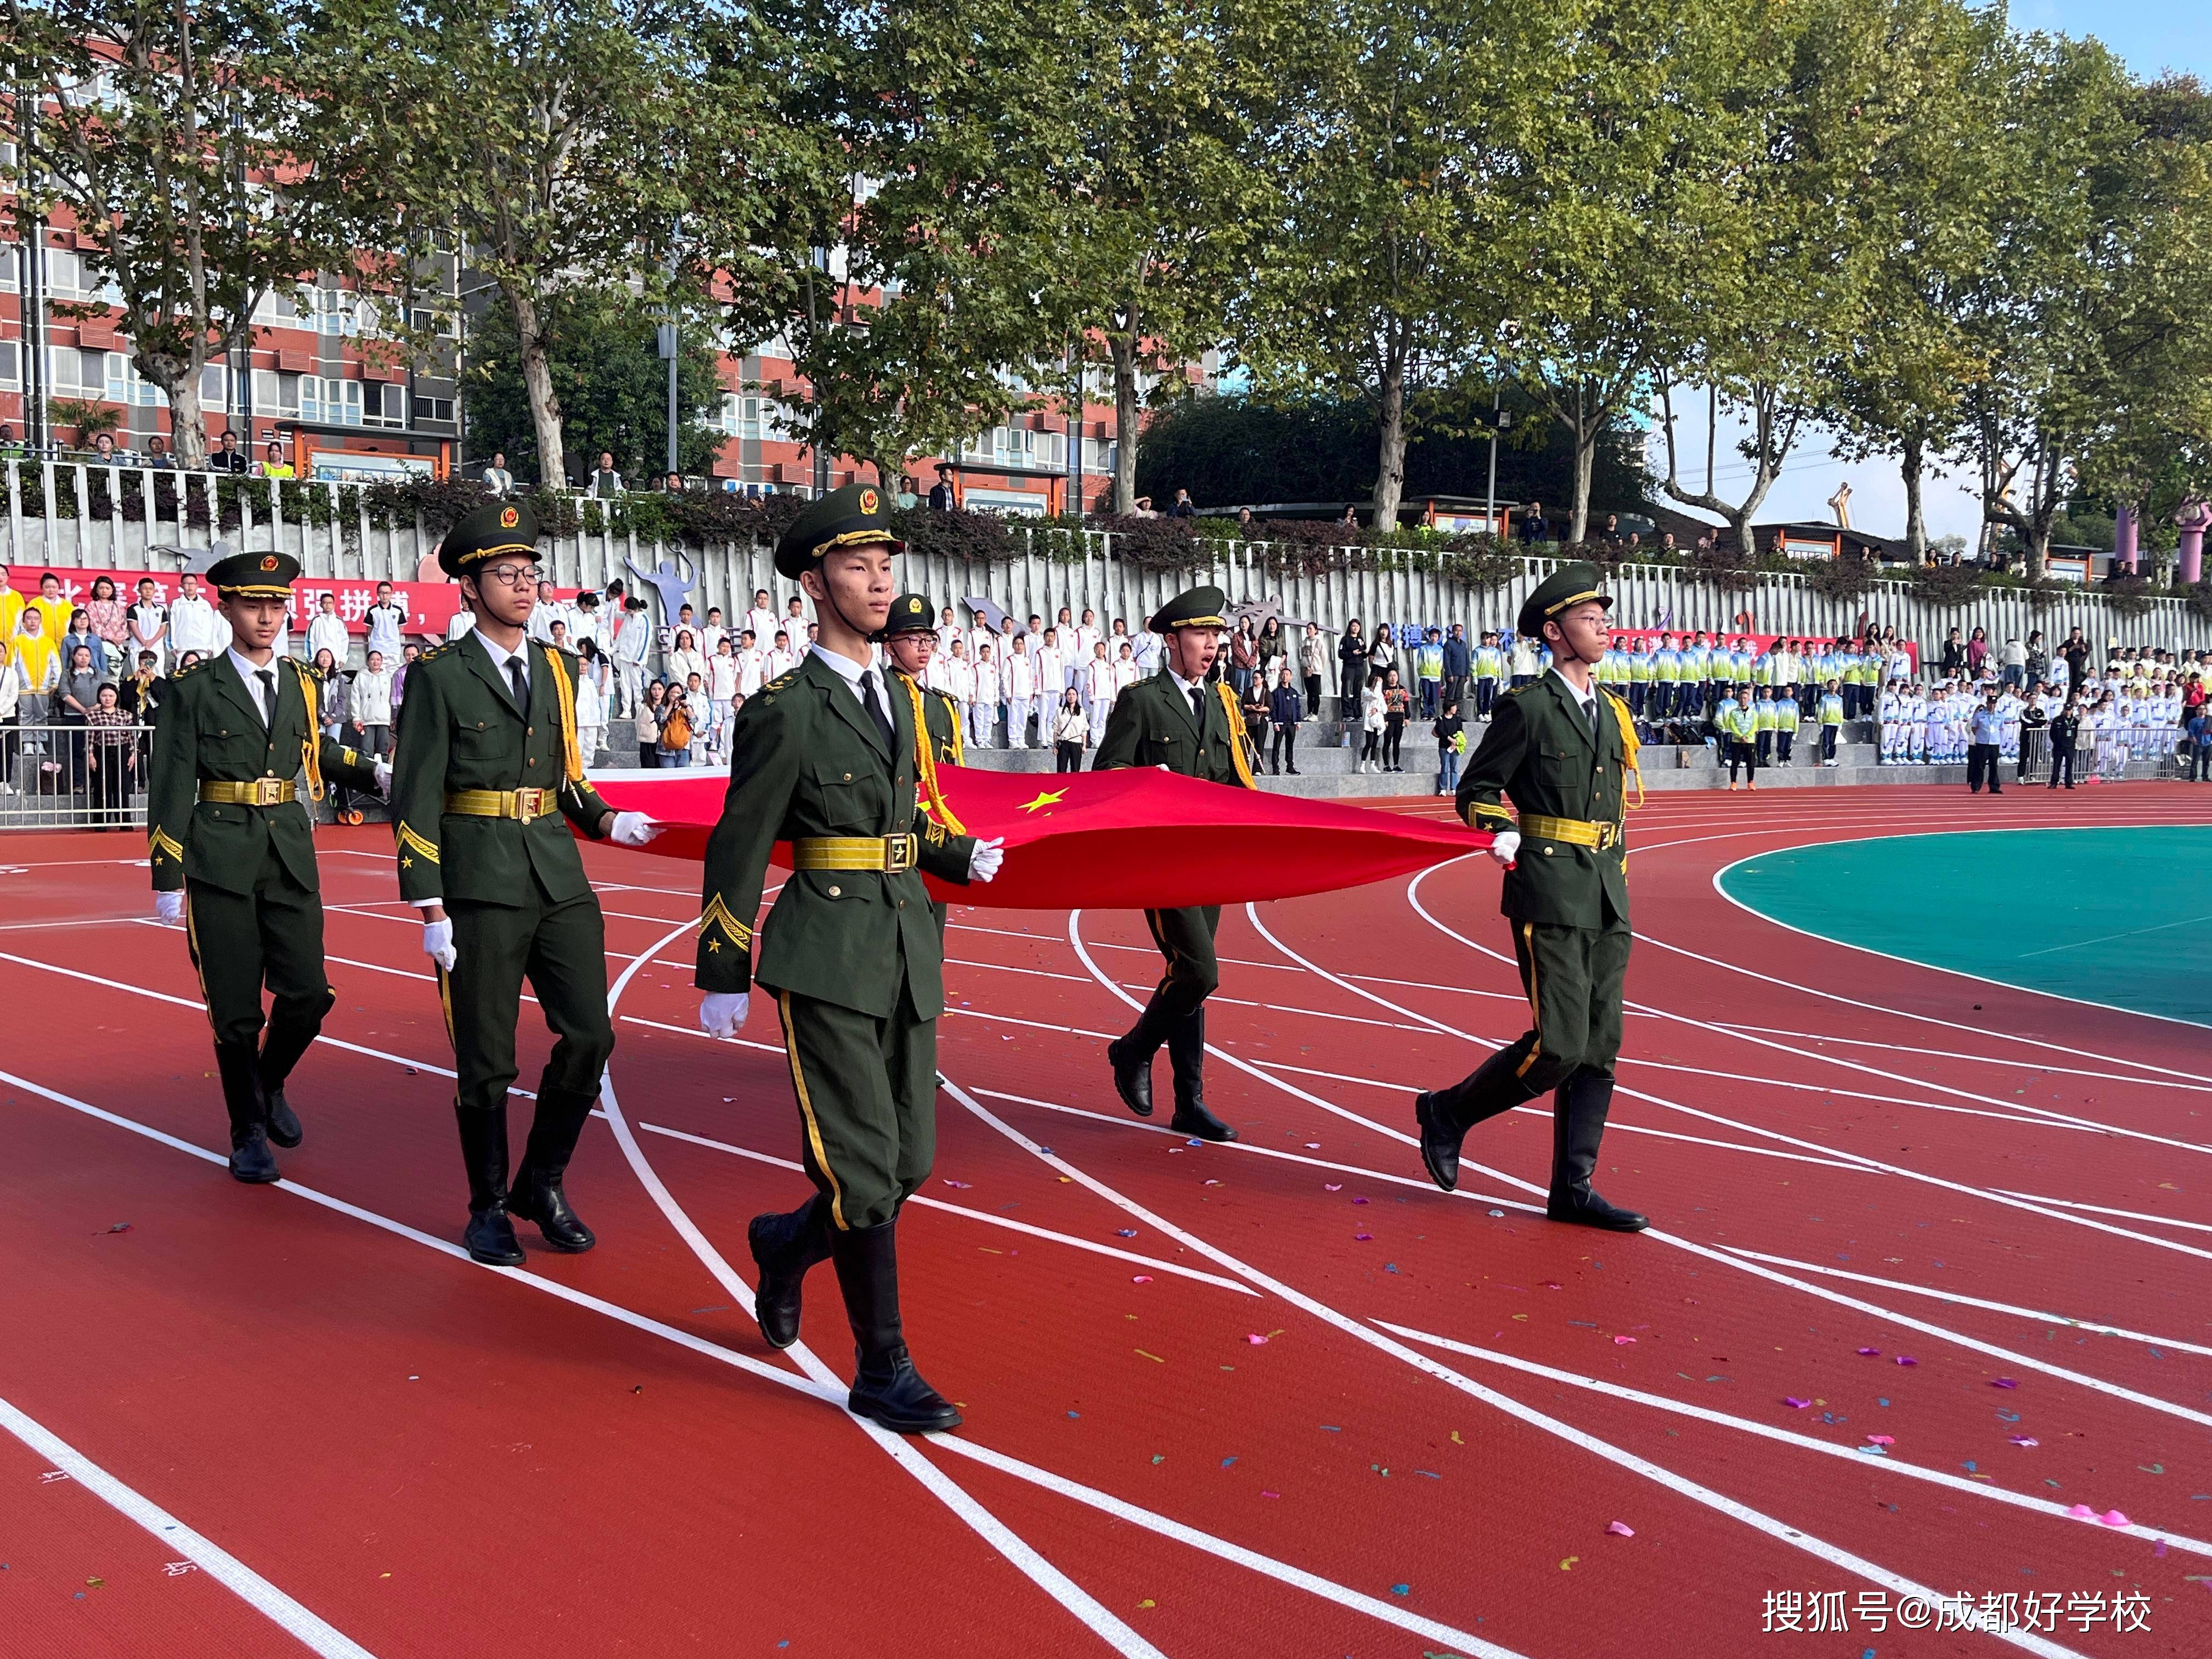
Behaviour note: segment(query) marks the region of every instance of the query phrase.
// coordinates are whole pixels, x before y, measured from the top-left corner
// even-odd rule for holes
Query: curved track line
[[[1165,1656],[1041,1555],[903,1437],[848,1412],[848,1415],[877,1445],[988,1545],[1103,1641],[1128,1659],[1165,1659]],[[610,1061],[601,1078],[601,1105],[626,1159],[654,1204],[710,1274],[750,1317],[755,1306],[751,1291],[672,1197],[641,1151],[619,1106]],[[697,927],[695,920],[686,919],[630,962],[609,989],[608,1009],[611,1017],[635,975],[653,955]],[[799,1342],[785,1352],[805,1376],[822,1389],[838,1387],[837,1376],[804,1345]]]
[[[1895,1572],[1767,1515],[1680,1474],[1597,1437],[1468,1377],[1413,1348],[1290,1286],[1159,1216],[1006,1124],[948,1079],[947,1091],[975,1115],[1062,1174],[1325,1323],[1512,1417],[1777,1540],[1892,1592],[1927,1599],[1936,1594]],[[1141,1006],[1101,974],[1084,948],[1079,932],[1079,911],[1069,913],[1069,938],[1093,977],[1133,1008]],[[2069,1651],[2026,1632],[1995,1632],[1997,1638],[2028,1651],[2050,1655]],[[1208,1044],[1208,1051],[1282,1089],[1289,1086]]]

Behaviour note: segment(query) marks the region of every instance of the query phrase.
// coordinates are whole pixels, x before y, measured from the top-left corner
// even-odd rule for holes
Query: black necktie
[[[1594,692],[1588,702],[1587,708],[1594,745],[1600,740],[1600,719],[1597,694]]]
[[[517,709],[526,714],[529,702],[528,686],[522,661],[520,657],[511,657],[507,666]]]
[[[272,727],[276,701],[274,670],[264,669],[257,672],[256,678],[263,684],[262,704],[264,714],[264,724]]]
[[[866,671],[859,678],[865,708],[874,722],[882,737],[886,753],[895,754],[896,748],[893,726],[878,694],[875,678],[872,671]]]
[[[1201,732],[1205,722],[1205,699],[1202,686],[1194,685],[1189,692],[1194,719]]]

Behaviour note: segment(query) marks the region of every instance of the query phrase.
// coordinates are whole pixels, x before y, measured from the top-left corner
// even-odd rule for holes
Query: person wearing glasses
[[[562,1181],[615,1042],[607,1014],[604,919],[568,823],[592,839],[642,847],[659,828],[642,814],[613,812],[588,783],[576,709],[577,659],[526,635],[542,582],[536,516],[526,504],[495,501],[462,518],[447,535],[438,556],[475,623],[468,635],[423,654],[410,668],[391,789],[401,897],[422,911],[424,953],[434,960],[457,1064],[456,1111],[470,1193],[464,1243],[476,1261],[513,1267],[525,1261],[510,1217],[532,1220],[556,1250],[587,1251],[596,1240],[569,1205]],[[534,1120],[520,1164],[509,1184],[507,1097],[518,1073],[516,1027],[526,977],[556,1040],[538,1085]]]

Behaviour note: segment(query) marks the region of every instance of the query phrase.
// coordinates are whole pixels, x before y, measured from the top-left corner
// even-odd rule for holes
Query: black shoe
[[[1300,775],[1299,769],[1294,766],[1287,769],[1289,775]]]
[[[1594,1190],[1585,1188],[1581,1194],[1547,1199],[1546,1215],[1550,1220],[1610,1231],[1631,1232],[1644,1230],[1650,1223],[1644,1214],[1611,1205]]]
[[[960,1413],[920,1376],[903,1341],[899,1307],[895,1220],[868,1229],[832,1231],[831,1251],[856,1344],[856,1375],[848,1396],[848,1409],[897,1433],[924,1433],[957,1428],[963,1420]]]
[[[304,1018],[299,1003],[281,1003],[273,1012],[259,1048],[258,1069],[264,1099],[268,1139],[276,1146],[289,1149],[300,1146],[303,1133],[300,1121],[287,1102],[284,1091],[288,1077],[319,1034],[324,1013],[335,1000],[335,993],[326,993],[323,1005]]]
[[[526,1260],[507,1214],[507,1114],[504,1102],[489,1112],[455,1107],[469,1188],[470,1218],[462,1239],[471,1258],[487,1265],[519,1266]]]
[[[545,1088],[540,1093],[521,1164],[515,1173],[505,1208],[509,1215],[536,1223],[549,1246],[568,1254],[589,1251],[596,1243],[594,1235],[574,1212],[562,1188],[565,1170],[596,1097]]]
[[[1175,1133],[1218,1143],[1236,1141],[1238,1138],[1237,1132],[1211,1112],[1201,1098],[1178,1102],[1170,1124]]]
[[[1139,1059],[1124,1048],[1122,1040],[1109,1043],[1108,1054],[1116,1091],[1127,1107],[1138,1116],[1149,1118],[1154,1112],[1152,1087],[1152,1056],[1149,1052]]]
[[[265,1184],[281,1180],[281,1173],[267,1141],[267,1102],[261,1087],[257,1043],[251,1040],[216,1042],[216,1050],[229,1123],[231,1151],[227,1167],[234,1178],[244,1183]]]
[[[1433,1091],[1416,1095],[1415,1108],[1423,1162],[1432,1179],[1441,1189],[1449,1193],[1456,1188],[1460,1153],[1465,1133],[1440,1105]]]
[[[471,1259],[485,1265],[520,1266],[526,1261],[504,1206],[483,1210],[472,1209],[462,1240]]]
[[[303,1130],[299,1120],[288,1104],[281,1085],[266,1096],[266,1132],[268,1139],[277,1146],[287,1149],[298,1147],[303,1138]]]
[[[754,1218],[748,1229],[748,1244],[759,1272],[755,1294],[757,1319],[764,1340],[775,1350],[787,1349],[797,1340],[800,1328],[802,1286],[805,1272],[830,1254],[828,1224],[818,1194],[791,1213],[772,1212]]]

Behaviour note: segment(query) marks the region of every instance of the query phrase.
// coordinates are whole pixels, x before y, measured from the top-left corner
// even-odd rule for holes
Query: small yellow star
[[[403,856],[399,861],[402,869],[410,868],[414,860],[410,856]]]
[[[710,953],[718,953],[721,948],[720,941],[710,939],[707,942],[707,948]]]
[[[1064,798],[1066,790],[1054,792],[1041,791],[1034,799],[1021,805],[1018,810],[1033,811],[1048,805],[1060,803]]]

